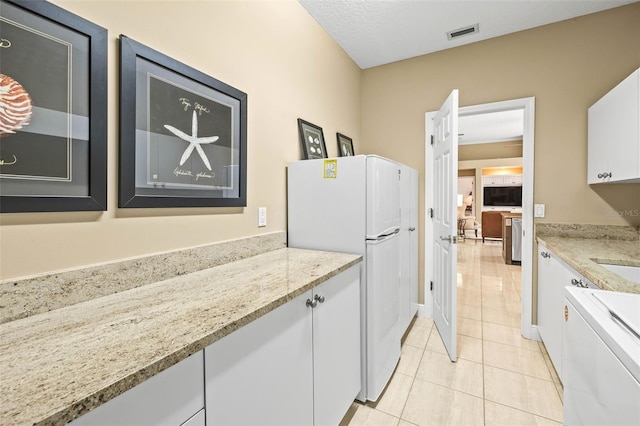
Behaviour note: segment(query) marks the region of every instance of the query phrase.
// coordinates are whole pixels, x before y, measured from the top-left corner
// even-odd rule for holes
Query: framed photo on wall
[[[107,135],[107,30],[48,2],[37,1],[0,0],[0,126],[0,212],[106,211]]]
[[[354,152],[353,143],[352,139],[340,133],[337,133],[337,140],[338,146],[339,156],[355,156]]]
[[[328,158],[322,128],[304,120],[299,118],[298,123],[299,134],[301,145],[303,159],[309,159]]]
[[[119,207],[129,208],[142,207],[246,207],[247,141],[247,94],[121,34],[120,43],[121,84],[120,89],[120,160]]]

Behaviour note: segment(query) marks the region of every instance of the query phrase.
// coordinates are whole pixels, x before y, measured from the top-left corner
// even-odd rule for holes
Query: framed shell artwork
[[[345,157],[346,156],[354,156],[353,142],[351,138],[347,136],[337,132],[337,137],[339,156]]]
[[[0,0],[0,212],[106,211],[107,114],[107,30],[48,2],[36,1]]]
[[[327,158],[327,152],[322,128],[304,120],[299,117],[298,124],[299,134],[302,152],[302,159],[312,159]]]

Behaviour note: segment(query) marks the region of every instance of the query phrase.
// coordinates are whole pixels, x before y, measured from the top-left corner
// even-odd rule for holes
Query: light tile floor
[[[467,239],[458,245],[458,360],[455,364],[450,361],[438,332],[431,319],[416,318],[403,340],[401,359],[385,391],[376,403],[354,403],[341,424],[353,426],[366,425],[560,425],[562,421],[562,389],[543,344],[520,337],[520,313],[521,309],[520,266],[503,264],[500,242]]]

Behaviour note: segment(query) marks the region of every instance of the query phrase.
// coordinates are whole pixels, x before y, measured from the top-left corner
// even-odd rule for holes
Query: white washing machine
[[[640,425],[640,294],[621,293],[583,288],[565,287],[565,313],[563,351],[564,425]]]

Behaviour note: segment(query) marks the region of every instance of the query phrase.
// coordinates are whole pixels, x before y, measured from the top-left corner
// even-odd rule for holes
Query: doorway
[[[470,116],[504,111],[523,110],[523,145],[522,149],[523,163],[522,223],[522,269],[521,273],[522,291],[521,322],[521,333],[524,338],[539,340],[539,336],[532,323],[532,286],[533,264],[533,193],[534,171],[534,132],[535,110],[535,98],[531,97],[464,107],[459,109],[459,116]],[[429,317],[433,316],[433,300],[429,284],[433,279],[432,249],[425,243],[425,281],[424,285],[425,305],[425,312]],[[430,156],[429,149],[426,149],[425,162],[425,211],[429,211],[434,196],[433,191],[433,160]],[[432,241],[434,230],[430,220],[425,220],[425,242]],[[452,171],[455,175],[452,179],[457,177],[457,169]],[[426,136],[430,141],[429,131]]]

